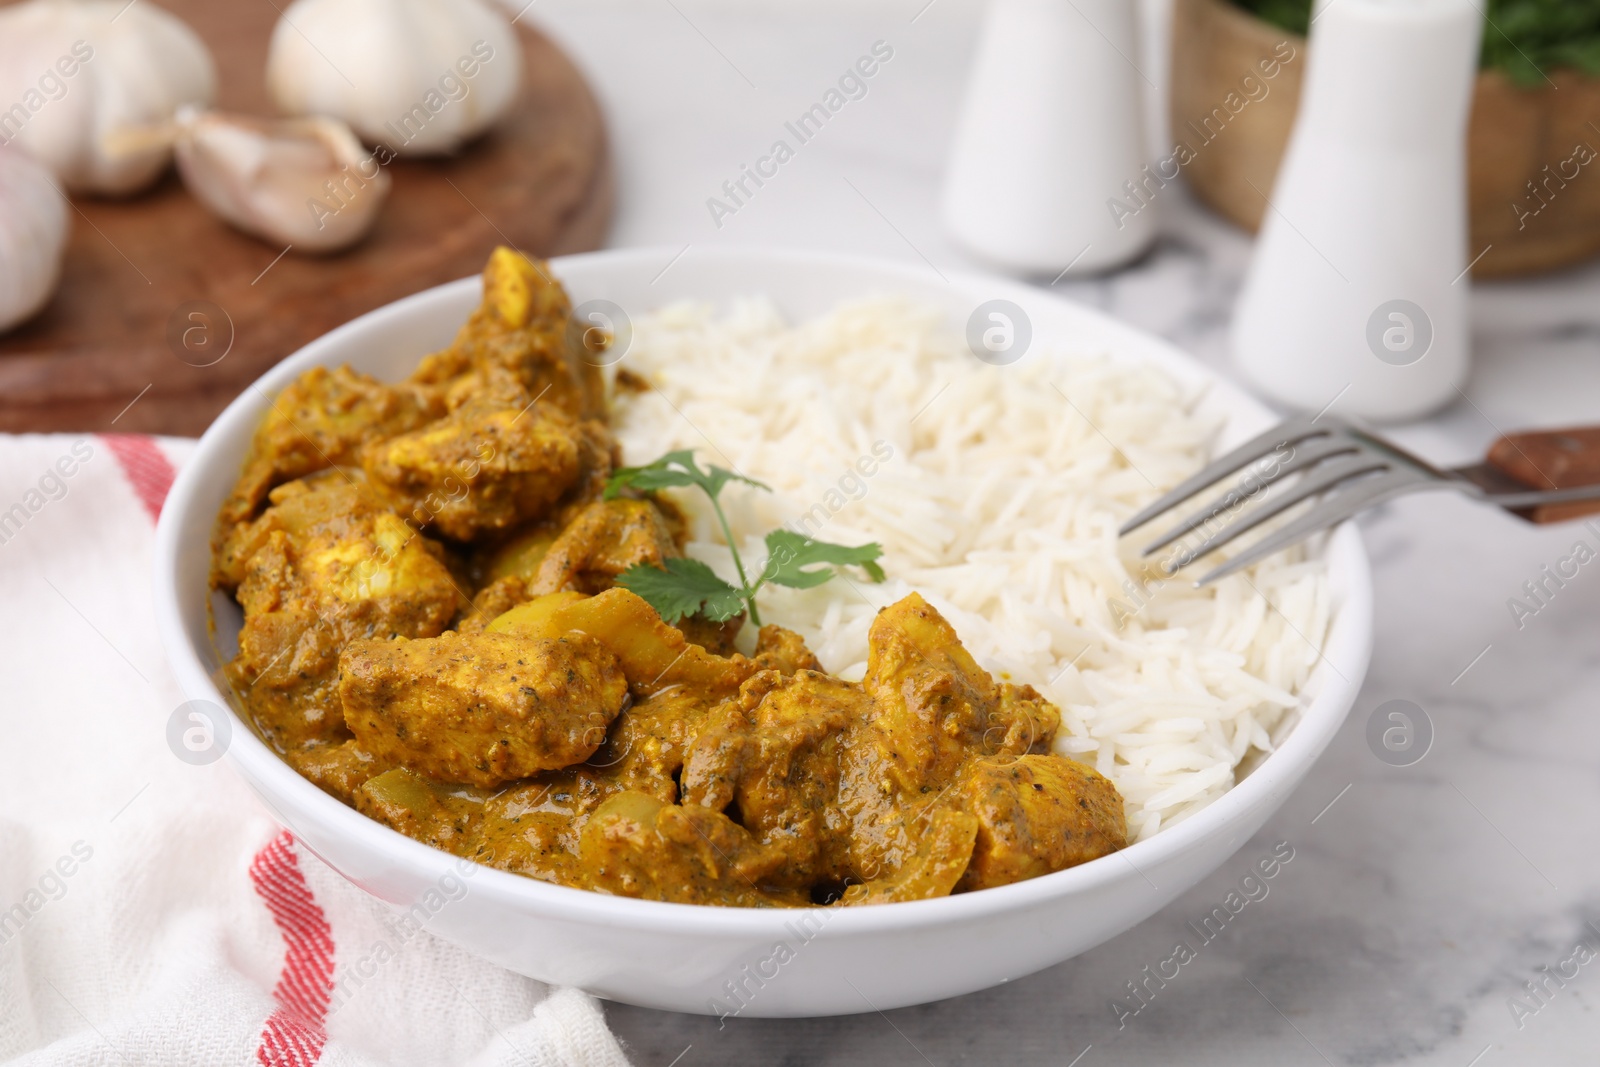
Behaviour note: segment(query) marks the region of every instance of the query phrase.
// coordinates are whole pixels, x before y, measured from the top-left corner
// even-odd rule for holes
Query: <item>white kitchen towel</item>
[[[0,869],[0,1062],[29,1065],[339,1067],[362,1065],[570,1065],[622,1067],[628,1062],[592,998],[511,974],[396,920],[389,908],[342,880],[277,826],[224,760],[200,767],[184,761],[168,745],[168,722],[184,699],[168,672],[153,621],[150,590],[154,522],[175,470],[193,449],[190,441],[132,436],[0,436]]]

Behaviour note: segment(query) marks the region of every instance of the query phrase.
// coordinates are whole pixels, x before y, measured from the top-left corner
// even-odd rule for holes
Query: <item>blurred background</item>
[[[208,128],[177,134],[180,169],[127,196],[76,190],[58,289],[0,338],[0,430],[117,428],[193,435],[264,367],[335,324],[419,288],[472,272],[492,243],[509,242],[541,255],[617,246],[661,246],[667,259],[720,243],[807,246],[922,262],[935,271],[997,267],[1160,334],[1286,405],[1315,409],[1251,370],[1230,327],[1252,255],[1252,228],[1281,217],[1284,242],[1307,243],[1345,277],[1367,269],[1378,295],[1349,313],[1363,319],[1379,298],[1409,295],[1419,270],[1454,304],[1412,294],[1440,320],[1433,367],[1457,367],[1396,413],[1344,398],[1345,413],[1407,418],[1444,408],[1443,424],[1463,418],[1459,386],[1512,425],[1583,421],[1597,373],[1589,359],[1600,230],[1600,189],[1575,153],[1599,142],[1600,15],[1591,4],[1504,0],[1490,6],[1465,130],[1401,97],[1355,121],[1380,139],[1398,120],[1437,125],[1445,139],[1418,163],[1424,182],[1383,174],[1382,152],[1352,153],[1340,185],[1395,204],[1393,219],[1377,219],[1359,197],[1319,212],[1270,210],[1297,191],[1275,186],[1307,70],[1309,3],[1219,0],[1049,5],[1020,0],[872,0],[868,3],[686,0],[508,0],[523,61],[517,96],[443,152],[379,162],[388,186],[341,250],[320,252],[270,220],[229,218],[225,201],[241,182],[225,152],[206,157]],[[357,113],[338,87],[296,92],[268,85],[313,80],[275,50],[267,78],[268,38],[311,39],[338,30],[285,27],[277,9],[175,4],[215,56],[219,113],[256,119],[287,110]],[[1323,355],[1319,329],[1268,320],[1273,358],[1289,368]],[[817,129],[788,131],[875,50],[886,54]],[[5,99],[25,99],[36,65],[14,37],[0,67]],[[1005,53],[1007,33],[1048,43],[1029,56],[980,62],[980,40]],[[1006,222],[1087,254],[1007,246]],[[1488,438],[1428,439],[1447,463],[1478,453]],[[1437,247],[1439,264],[1391,266],[1387,248]],[[1477,37],[1407,66],[1453,71]],[[36,134],[79,103],[71,91],[30,121]],[[1352,74],[1385,68],[1358,40]],[[384,142],[357,122],[361,152]],[[1090,229],[1121,223],[1092,251]],[[982,216],[983,203],[1010,207],[1007,220]],[[770,159],[776,141],[792,142],[792,158]],[[1423,220],[1421,205],[1463,199]],[[300,310],[290,321],[270,312],[288,301]],[[244,192],[272,194],[270,173]],[[1292,277],[1282,285],[1311,290],[1322,282]],[[482,93],[443,114],[466,113]],[[1349,234],[1355,250],[1331,252]]]

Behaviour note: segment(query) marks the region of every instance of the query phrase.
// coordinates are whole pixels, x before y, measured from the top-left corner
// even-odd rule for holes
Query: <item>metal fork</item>
[[[1146,557],[1196,532],[1205,539],[1192,547],[1184,547],[1165,563],[1166,573],[1173,573],[1233,542],[1236,538],[1305,501],[1320,497],[1308,512],[1272,532],[1198,581],[1203,587],[1382,503],[1418,491],[1448,489],[1505,509],[1535,522],[1557,521],[1600,510],[1600,427],[1507,435],[1495,442],[1485,463],[1442,470],[1367,431],[1335,417],[1290,419],[1222,456],[1132,517],[1118,531],[1124,536],[1172,508],[1242,470],[1249,469],[1242,480],[1181,521],[1142,550]],[[1261,501],[1233,522],[1227,519],[1294,474],[1299,476],[1285,491]]]

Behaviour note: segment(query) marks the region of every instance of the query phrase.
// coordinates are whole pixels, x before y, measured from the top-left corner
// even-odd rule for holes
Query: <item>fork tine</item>
[[[1316,465],[1324,460],[1360,450],[1357,442],[1340,437],[1333,437],[1324,441],[1314,442],[1296,450],[1292,459],[1280,465],[1248,492],[1237,486],[1218,496],[1143,549],[1141,555],[1147,557],[1193,530],[1209,522],[1224,512],[1232,510],[1244,501],[1291,474]]]
[[[1320,531],[1335,526],[1363,510],[1407,493],[1429,488],[1444,488],[1443,484],[1421,478],[1408,471],[1392,470],[1379,477],[1364,480],[1357,486],[1334,494],[1306,514],[1269,535],[1199,580],[1196,586],[1204,586],[1241,570]]]
[[[1330,418],[1319,426],[1309,419],[1303,418],[1284,422],[1243,444],[1216,460],[1156,500],[1125,523],[1119,530],[1120,537],[1147,523],[1155,517],[1247,465],[1264,457],[1283,445],[1294,444],[1309,437],[1324,435],[1342,429],[1342,424]]]
[[[1370,473],[1387,469],[1387,461],[1375,456],[1357,456],[1345,460],[1332,462],[1320,469],[1308,474],[1287,493],[1275,500],[1264,503],[1236,522],[1217,532],[1196,548],[1184,554],[1170,573],[1189,565],[1228,544],[1257,526],[1309,497],[1320,494],[1352,479]]]

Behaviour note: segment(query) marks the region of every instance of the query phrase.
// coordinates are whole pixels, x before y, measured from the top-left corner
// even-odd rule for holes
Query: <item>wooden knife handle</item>
[[[1507,434],[1495,441],[1486,457],[1489,465],[1532,489],[1561,489],[1600,484],[1600,426]],[[1537,523],[1558,522],[1600,512],[1600,501],[1539,506],[1525,511],[1526,517]]]

